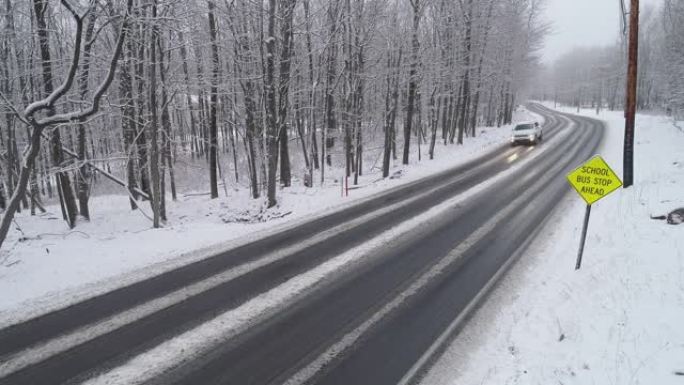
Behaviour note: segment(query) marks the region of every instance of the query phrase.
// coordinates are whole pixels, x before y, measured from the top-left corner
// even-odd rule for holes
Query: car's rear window
[[[517,126],[516,126],[514,130],[516,131],[529,130],[533,129],[534,127],[534,125],[532,124],[521,124]]]

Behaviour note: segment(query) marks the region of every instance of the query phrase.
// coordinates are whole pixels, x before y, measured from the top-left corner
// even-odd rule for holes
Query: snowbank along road
[[[257,384],[394,384],[415,382],[474,306],[531,240],[561,196],[568,191],[564,175],[595,152],[604,132],[601,121],[557,113],[535,104],[528,108],[545,118],[545,143],[535,147],[500,147],[464,165],[378,195],[359,204],[209,258],[117,290],[0,330],[0,384],[118,383]]]

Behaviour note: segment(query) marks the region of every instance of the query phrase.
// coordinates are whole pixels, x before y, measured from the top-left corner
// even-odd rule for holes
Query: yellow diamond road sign
[[[570,183],[589,206],[622,186],[622,182],[616,174],[600,156],[596,156],[591,159],[570,173],[567,177]]]

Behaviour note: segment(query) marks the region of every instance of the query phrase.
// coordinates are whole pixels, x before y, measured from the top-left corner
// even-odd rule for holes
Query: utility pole
[[[635,120],[637,96],[638,43],[639,27],[639,0],[631,0],[629,33],[628,67],[627,78],[627,94],[625,110],[625,130],[623,160],[624,188],[627,188],[633,184],[633,165]]]

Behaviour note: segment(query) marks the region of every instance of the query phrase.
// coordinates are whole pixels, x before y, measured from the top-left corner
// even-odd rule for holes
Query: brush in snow
[[[684,208],[681,208],[674,210],[666,215],[658,216],[651,216],[651,219],[658,220],[666,220],[668,224],[676,225],[684,223]]]

